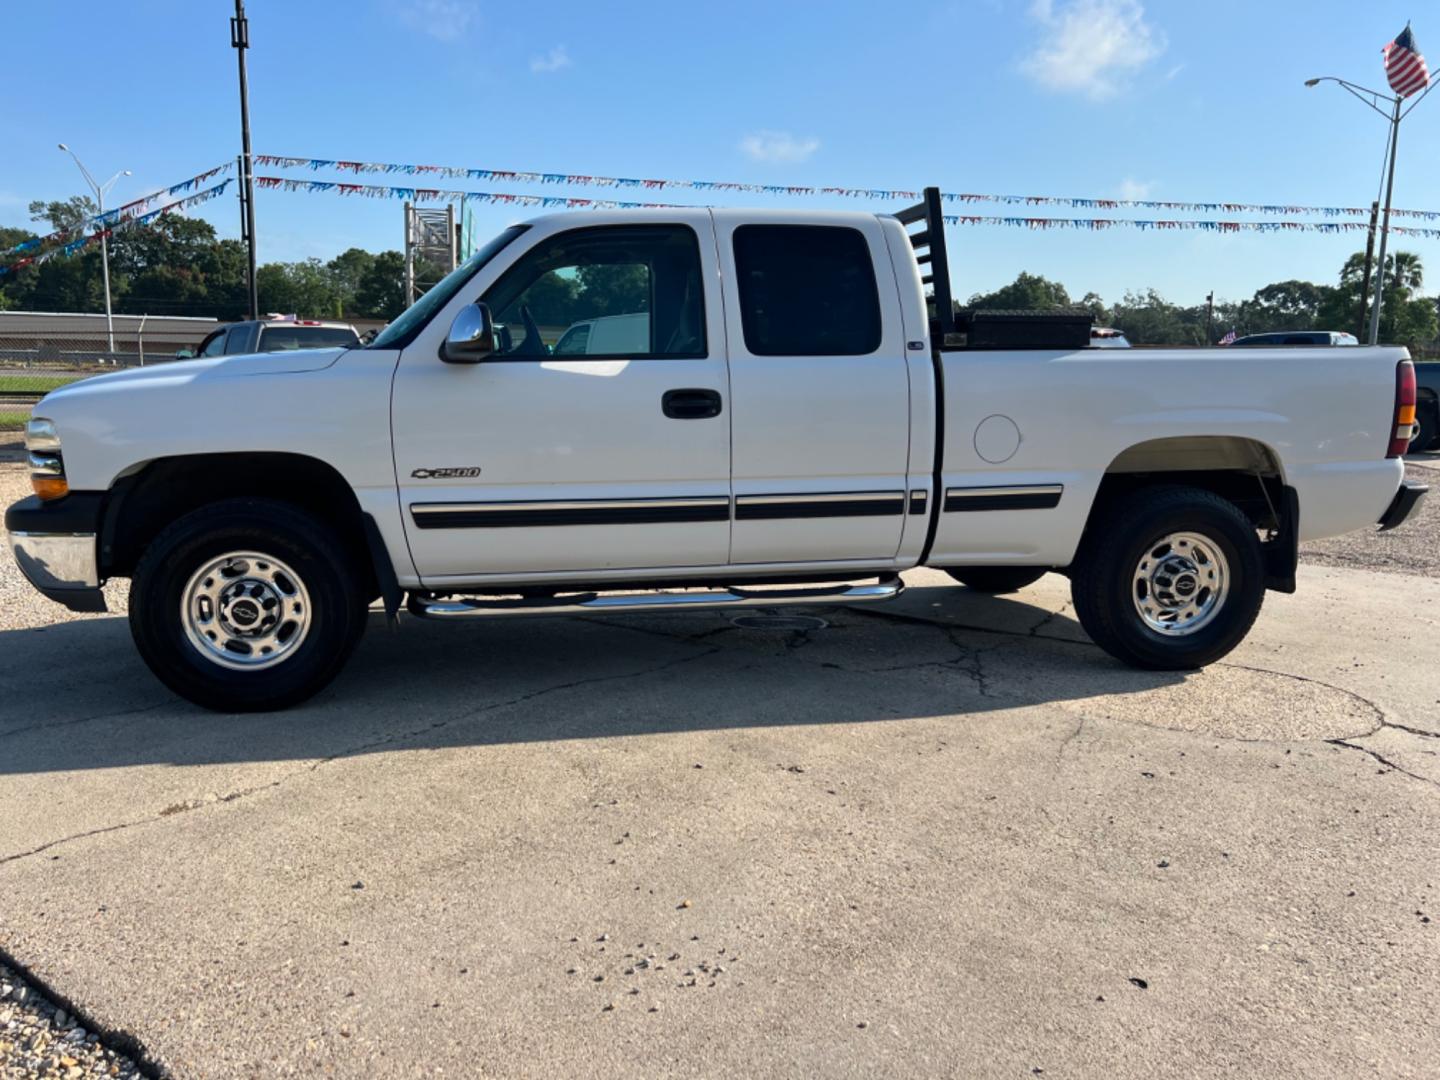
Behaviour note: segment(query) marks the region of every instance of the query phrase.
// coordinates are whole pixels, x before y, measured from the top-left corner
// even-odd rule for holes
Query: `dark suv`
[[[1343,332],[1325,331],[1284,331],[1248,335],[1237,339],[1231,343],[1231,347],[1274,346],[1355,346],[1359,344],[1355,335]]]
[[[310,348],[337,347],[357,347],[360,343],[359,335],[352,325],[336,322],[274,318],[229,324],[212,332],[194,349],[181,349],[176,354],[177,359],[251,353],[286,351]]]

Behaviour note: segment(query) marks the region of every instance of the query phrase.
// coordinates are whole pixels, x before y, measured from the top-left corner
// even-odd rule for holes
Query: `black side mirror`
[[[496,352],[495,330],[492,316],[487,304],[475,303],[465,306],[456,316],[440,349],[440,358],[448,363],[463,364],[477,364]]]

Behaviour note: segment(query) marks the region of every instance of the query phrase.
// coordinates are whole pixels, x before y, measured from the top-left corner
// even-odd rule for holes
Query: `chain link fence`
[[[82,378],[123,368],[173,361],[178,348],[194,348],[210,329],[218,325],[214,320],[116,317],[113,340],[106,330],[103,317],[14,312],[0,313],[0,442],[10,442],[20,436],[36,402],[52,390]]]

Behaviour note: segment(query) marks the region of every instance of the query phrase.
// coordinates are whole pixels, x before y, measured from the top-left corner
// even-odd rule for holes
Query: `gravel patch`
[[[0,1076],[8,1077],[81,1079],[86,1078],[131,1078],[145,1075],[131,1058],[103,1044],[99,1035],[87,1029],[63,1008],[48,1001],[29,983],[6,965],[0,963]]]
[[[1406,458],[1406,477],[1429,483],[1434,490],[1412,517],[1399,528],[1383,533],[1365,530],[1338,537],[1302,544],[1300,549],[1301,561],[1309,564],[1368,569],[1394,573],[1440,578],[1440,453],[1431,452]]]

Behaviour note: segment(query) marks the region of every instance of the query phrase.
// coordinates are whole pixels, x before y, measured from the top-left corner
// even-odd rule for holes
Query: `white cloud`
[[[1118,198],[1127,201],[1148,199],[1153,188],[1153,184],[1149,182],[1141,182],[1127,176],[1119,186]]]
[[[451,42],[463,37],[477,17],[476,7],[465,0],[403,0],[396,10],[400,21],[412,29],[426,34],[442,42]]]
[[[753,160],[770,163],[798,163],[809,159],[821,146],[820,140],[812,136],[801,137],[785,132],[762,130],[747,135],[739,142],[739,149]]]
[[[1041,28],[1041,39],[1032,56],[1022,64],[1022,70],[1046,88],[1059,92],[1079,93],[1097,102],[1113,97],[1127,86],[1127,77],[1161,54],[1168,45],[1163,34],[1146,21],[1144,8],[1138,0],[1035,0],[1029,15]]]
[[[530,61],[530,70],[534,73],[550,73],[572,66],[572,60],[565,45],[561,44],[552,48],[545,55],[532,57]]]
[[[1186,63],[1182,62],[1173,66],[1166,72],[1164,77],[1166,81],[1174,80],[1186,67]]]

